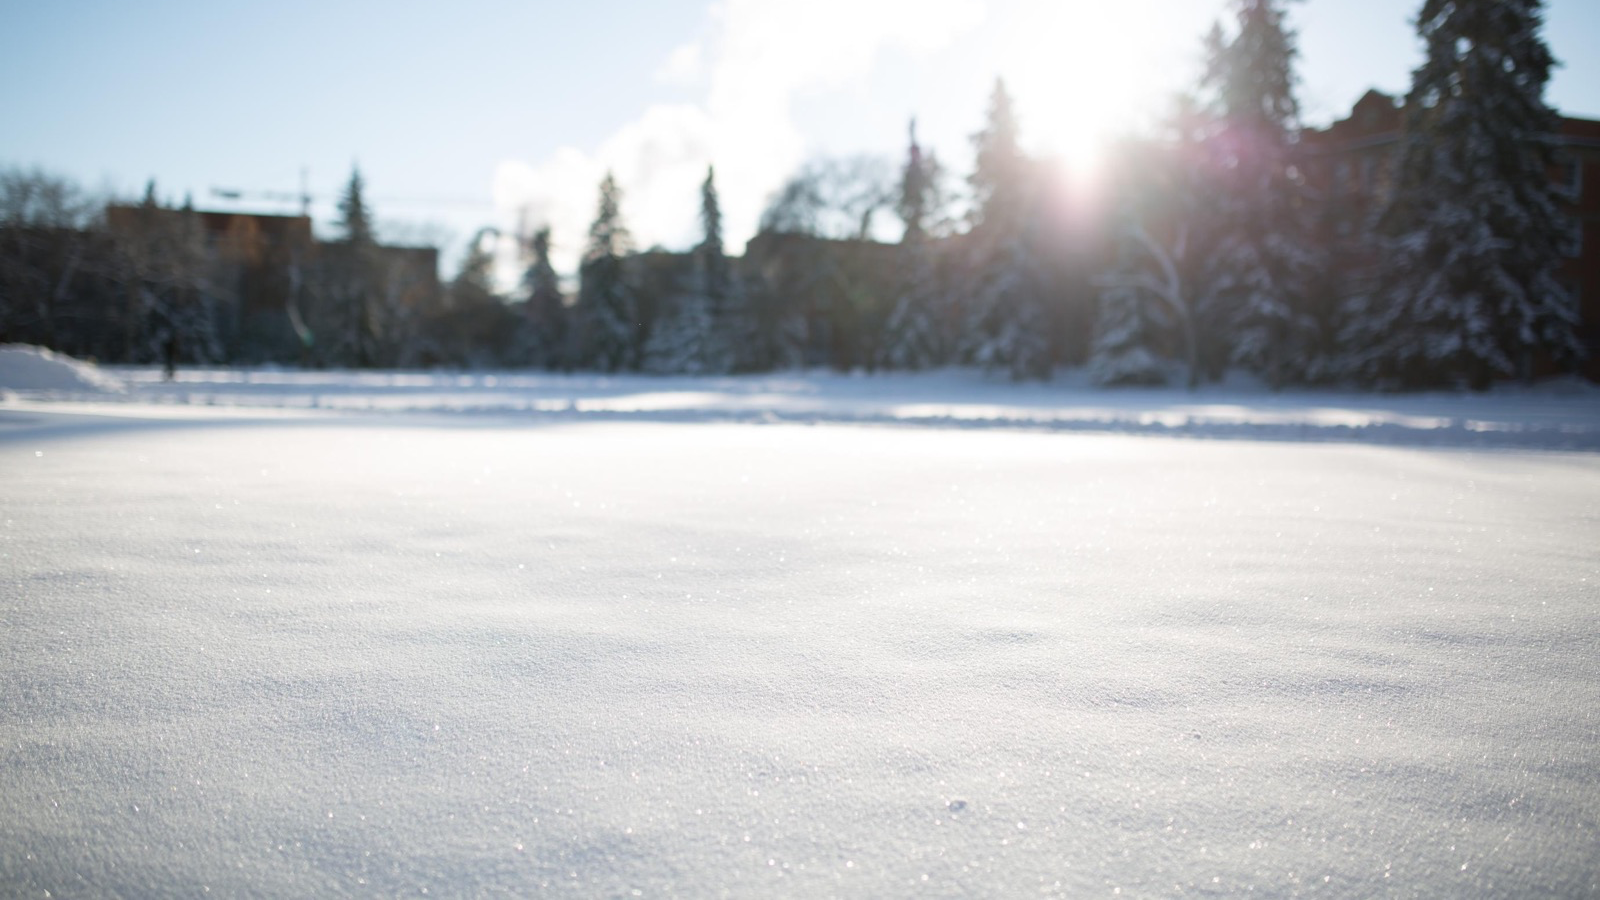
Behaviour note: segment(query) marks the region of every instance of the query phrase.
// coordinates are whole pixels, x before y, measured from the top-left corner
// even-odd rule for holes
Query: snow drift
[[[36,346],[20,344],[0,345],[0,395],[9,392],[23,392],[51,395],[95,395],[124,393],[126,388],[122,381],[100,370],[97,366]]]

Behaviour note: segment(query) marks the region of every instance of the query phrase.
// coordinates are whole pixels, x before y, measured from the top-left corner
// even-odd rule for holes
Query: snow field
[[[0,431],[0,893],[294,895],[547,893],[580,896],[1584,896],[1600,890],[1597,610],[1600,468],[1592,456],[960,430],[589,422],[511,427],[474,418],[449,425],[367,417],[297,421],[100,419],[92,429],[37,413]]]
[[[1015,383],[968,369],[870,375],[807,371],[754,376],[555,375],[526,371],[456,373],[436,371],[307,371],[272,368],[184,368],[170,382],[159,367],[116,367],[106,370],[38,348],[12,345],[0,350],[0,411],[167,419],[232,417],[426,414],[454,421],[466,416],[504,420],[485,424],[607,421],[874,424],[918,427],[1133,434],[1203,438],[1509,449],[1600,450],[1600,386],[1576,380],[1547,382],[1533,387],[1505,386],[1486,394],[1432,393],[1389,395],[1318,389],[1271,392],[1244,376],[1193,391],[1169,388],[1095,389],[1084,372],[1068,372],[1049,383]]]
[[[1303,442],[1335,441],[1392,445],[1513,449],[1600,450],[1600,388],[1579,381],[1548,383],[1533,388],[1505,387],[1483,395],[1435,394],[1382,395],[1320,390],[1270,392],[1246,381],[1189,391],[1180,389],[1096,389],[1075,372],[1050,383],[1014,383],[970,370],[867,376],[812,372],[740,377],[566,376],[524,372],[485,373],[294,371],[263,369],[181,369],[175,382],[165,382],[158,368],[117,368],[112,371],[130,388],[125,395],[15,391],[9,404],[0,392],[0,408],[158,418],[234,415],[427,414],[448,420],[497,417],[503,423],[608,421],[872,424],[940,428],[1032,430]]]

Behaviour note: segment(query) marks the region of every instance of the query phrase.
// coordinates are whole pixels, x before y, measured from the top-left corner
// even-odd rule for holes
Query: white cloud
[[[698,42],[691,42],[675,48],[655,74],[656,79],[666,84],[679,85],[693,85],[704,75],[703,45]]]
[[[640,245],[688,246],[697,236],[698,187],[708,164],[715,162],[729,248],[736,253],[753,233],[765,199],[799,163],[805,145],[791,117],[791,100],[803,91],[838,87],[866,74],[880,52],[891,45],[922,52],[937,50],[977,24],[984,12],[980,0],[811,0],[805,4],[747,0],[726,0],[711,7],[711,39],[672,50],[657,77],[681,83],[704,78],[707,93],[697,105],[653,105],[593,149],[565,148],[538,162],[504,161],[496,169],[494,197],[504,219],[513,223],[524,208],[533,222],[551,224],[558,251],[557,267],[568,272],[575,268],[596,202],[598,184],[605,171],[613,170],[624,193],[623,212]]]

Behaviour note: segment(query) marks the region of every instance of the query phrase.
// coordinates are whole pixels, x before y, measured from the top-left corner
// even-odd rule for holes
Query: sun
[[[1073,181],[1087,183],[1099,182],[1107,163],[1108,148],[1149,114],[1156,102],[1149,74],[1151,63],[1138,36],[1150,32],[1149,7],[1145,4],[1046,0],[1025,8],[1009,28],[1003,74],[1018,106],[1023,143],[1034,153],[1056,160]]]

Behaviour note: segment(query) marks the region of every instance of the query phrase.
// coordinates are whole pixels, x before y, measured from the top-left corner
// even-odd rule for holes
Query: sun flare
[[[1143,23],[1139,4],[1039,2],[1012,26],[1004,74],[1018,102],[1024,142],[1042,155],[1056,159],[1074,181],[1095,183],[1105,165],[1108,146],[1151,112],[1159,93],[1151,89],[1151,58],[1137,36],[1148,32],[1150,23]]]

